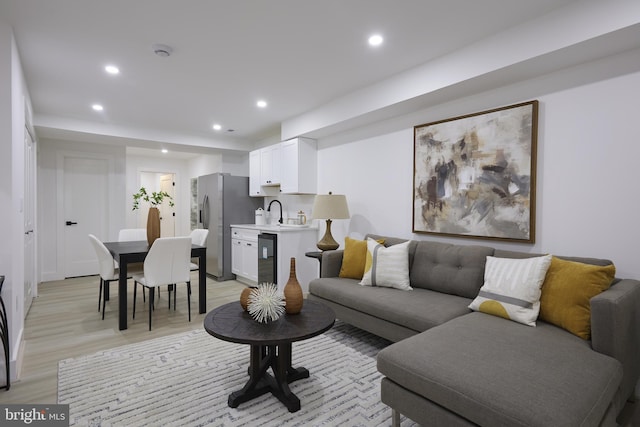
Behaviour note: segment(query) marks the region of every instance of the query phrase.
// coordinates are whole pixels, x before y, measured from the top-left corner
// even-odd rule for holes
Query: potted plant
[[[133,195],[133,210],[139,209],[140,205],[140,201],[148,202],[151,206],[149,209],[147,223],[147,238],[149,246],[151,246],[155,240],[160,236],[160,219],[158,207],[156,206],[161,205],[166,198],[169,202],[169,206],[173,207],[174,203],[172,198],[168,193],[163,191],[157,192],[153,192],[149,194],[145,188],[141,187],[139,191]]]

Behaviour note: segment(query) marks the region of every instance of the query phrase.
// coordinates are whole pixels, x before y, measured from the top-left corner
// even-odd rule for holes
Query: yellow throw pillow
[[[609,288],[615,276],[615,265],[600,266],[564,260],[554,256],[542,287],[539,319],[560,327],[586,340],[591,339],[590,306],[590,299]]]
[[[357,240],[346,236],[341,268],[338,276],[342,278],[362,279],[364,272],[367,249],[367,244],[365,240]],[[384,238],[376,241],[382,244],[384,243]]]

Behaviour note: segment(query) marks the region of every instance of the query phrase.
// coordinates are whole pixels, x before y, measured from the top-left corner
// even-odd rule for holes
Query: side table
[[[312,251],[310,252],[306,252],[305,255],[307,257],[314,258],[318,260],[319,264],[319,277],[321,276],[322,272],[322,256],[323,252],[321,251]]]

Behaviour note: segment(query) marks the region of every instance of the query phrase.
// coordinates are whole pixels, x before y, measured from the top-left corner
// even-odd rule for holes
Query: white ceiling
[[[279,133],[281,122],[318,107],[344,95],[390,77],[572,2],[567,0],[221,0],[0,0],[0,20],[12,25],[30,93],[38,132],[50,137],[70,138],[68,130],[77,131],[75,139],[89,139],[92,132],[115,136],[122,144],[132,140],[140,149],[146,141],[173,141],[177,144],[244,150],[247,145]],[[173,47],[173,55],[164,59],[153,54],[151,46],[158,42]],[[375,31],[386,37],[383,45],[373,50],[365,41]],[[106,75],[103,68],[106,64],[117,64],[122,72],[117,76]],[[260,110],[254,104],[261,97],[269,102],[268,108]],[[96,101],[106,108],[99,114],[90,108]],[[224,127],[219,133],[210,128],[215,121]]]

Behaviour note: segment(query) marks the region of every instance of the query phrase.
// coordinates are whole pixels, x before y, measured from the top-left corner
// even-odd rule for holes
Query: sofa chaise
[[[381,383],[381,400],[393,409],[393,424],[398,426],[400,413],[423,425],[434,426],[613,426],[626,401],[632,398],[640,373],[640,281],[612,277],[609,285],[587,301],[588,336],[584,336],[538,318],[534,327],[469,308],[485,286],[485,267],[488,261],[530,259],[538,255],[520,252],[499,250],[488,246],[456,245],[427,241],[415,241],[375,235],[367,236],[384,242],[384,249],[403,243],[407,250],[407,265],[411,290],[402,290],[380,286],[362,286],[357,278],[340,277],[344,250],[326,251],[322,256],[320,278],[310,281],[308,298],[326,303],[336,312],[336,318],[394,342],[378,354],[377,367],[384,376]],[[573,265],[609,268],[611,261],[591,258],[556,257]],[[541,292],[545,296],[546,280]]]

